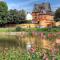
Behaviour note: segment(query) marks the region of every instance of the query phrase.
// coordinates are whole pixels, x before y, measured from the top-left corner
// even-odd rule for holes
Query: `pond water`
[[[52,34],[49,35],[48,33],[48,35],[49,38],[47,38],[47,35],[46,37],[45,33],[41,32],[10,32],[4,33],[5,32],[1,33],[0,34],[0,46],[9,46],[7,47],[12,46],[10,47],[15,46],[16,47],[20,46],[22,48],[27,48],[28,49],[32,47],[37,48],[37,47],[40,48],[50,49],[55,47],[56,44],[60,45],[60,41],[59,37],[56,37],[54,33],[54,35]],[[59,33],[58,35],[60,36]],[[49,39],[50,38],[50,41]]]

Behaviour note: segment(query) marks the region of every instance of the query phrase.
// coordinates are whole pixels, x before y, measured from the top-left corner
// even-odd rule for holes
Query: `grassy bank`
[[[0,28],[0,32],[19,32],[23,31],[30,32],[34,31],[39,32],[60,32],[60,27],[47,28],[26,28],[14,27],[15,28],[9,27],[11,28]]]
[[[0,28],[0,32],[15,32],[15,28]]]
[[[60,31],[60,27],[56,27],[48,28],[22,28],[18,27],[17,26],[16,31],[25,31],[30,32],[34,31],[39,32],[59,32]]]

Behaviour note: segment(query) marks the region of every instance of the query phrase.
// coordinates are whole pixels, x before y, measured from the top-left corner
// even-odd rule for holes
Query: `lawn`
[[[16,31],[25,31],[30,32],[34,31],[39,32],[59,32],[60,31],[60,27],[56,27],[46,28],[24,28],[16,27]]]
[[[15,32],[15,28],[11,28],[13,27],[9,28],[0,28],[0,32]]]
[[[34,31],[41,32],[59,32],[60,31],[60,27],[56,27],[48,28],[26,28],[14,27],[9,27],[11,28],[7,27],[9,28],[0,28],[0,32],[14,32],[25,31],[30,32]]]

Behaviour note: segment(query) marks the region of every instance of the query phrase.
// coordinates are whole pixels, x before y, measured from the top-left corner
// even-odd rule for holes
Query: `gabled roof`
[[[54,15],[54,14],[51,10],[51,8],[50,3],[44,3],[40,4],[36,4],[35,3],[34,8],[32,12],[32,13],[35,12],[36,13],[45,14]]]

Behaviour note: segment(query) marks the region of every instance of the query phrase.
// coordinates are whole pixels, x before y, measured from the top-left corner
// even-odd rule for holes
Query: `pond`
[[[39,48],[46,48],[47,49],[53,48],[56,44],[60,44],[60,38],[59,37],[60,37],[60,34],[59,33],[53,33],[53,34],[52,33],[46,34],[44,32],[7,32],[7,33],[4,33],[4,32],[0,33],[0,45],[4,45],[5,44],[7,46],[11,45],[12,46],[14,45],[14,46],[19,46],[23,48],[26,48],[27,45],[31,45],[31,46],[36,48],[36,47],[39,47]],[[7,45],[8,44],[8,45]]]

